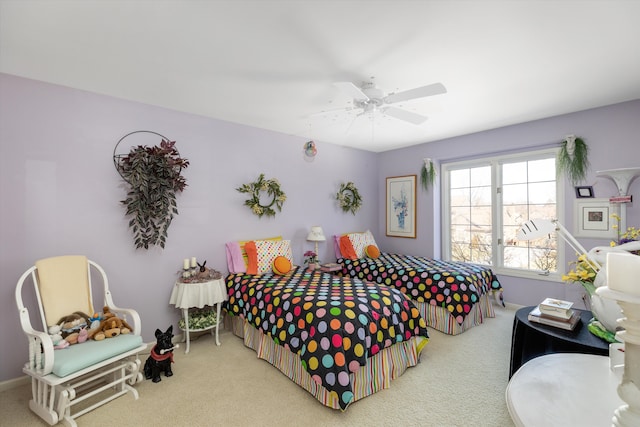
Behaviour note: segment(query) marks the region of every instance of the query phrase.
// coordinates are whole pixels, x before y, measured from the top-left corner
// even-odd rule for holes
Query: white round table
[[[215,279],[204,282],[194,282],[186,283],[179,281],[175,282],[170,298],[169,302],[177,308],[182,309],[185,323],[185,336],[186,346],[185,353],[188,353],[190,349],[190,333],[195,331],[199,332],[211,329],[212,333],[215,328],[215,337],[216,345],[220,345],[219,336],[219,326],[221,318],[221,304],[228,299],[227,290],[223,279]],[[216,324],[207,328],[195,330],[190,330],[189,325],[189,308],[200,308],[217,305]]]
[[[617,390],[620,380],[609,367],[609,357],[597,355],[574,353],[557,353],[534,358],[523,365],[512,377],[506,389],[506,400],[509,412],[516,426],[536,427],[569,426],[579,426],[583,427],[594,426],[604,427],[611,426],[614,411],[624,403],[618,395]]]

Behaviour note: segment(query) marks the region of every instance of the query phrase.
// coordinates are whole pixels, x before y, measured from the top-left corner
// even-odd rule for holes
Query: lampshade
[[[523,224],[516,234],[516,238],[519,240],[532,240],[541,238],[551,233],[555,232],[567,242],[577,253],[584,254],[594,266],[596,271],[599,271],[601,267],[599,263],[591,257],[584,247],[580,244],[574,236],[570,234],[566,228],[556,220],[542,219],[532,219]]]
[[[325,241],[326,239],[322,229],[320,226],[312,226],[310,231],[307,237],[307,241]]]
[[[551,220],[545,219],[534,219],[524,223],[519,230],[516,235],[518,240],[531,240],[541,238],[556,231],[556,225]]]
[[[612,290],[636,296],[640,296],[640,256],[625,253],[615,252],[611,252],[607,254],[607,286]]]

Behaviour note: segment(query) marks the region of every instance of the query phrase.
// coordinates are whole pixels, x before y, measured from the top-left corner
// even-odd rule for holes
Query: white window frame
[[[497,184],[502,182],[502,169],[500,165],[505,162],[522,161],[530,161],[557,156],[558,148],[549,148],[523,152],[504,154],[495,154],[488,157],[442,163],[442,207],[441,211],[442,225],[442,243],[441,247],[443,258],[447,260],[451,260],[450,215],[450,182],[449,171],[459,169],[466,169],[484,166],[491,166],[492,208],[492,263],[491,268],[494,273],[531,279],[560,282],[564,270],[565,260],[564,240],[558,235],[557,240],[557,272],[546,272],[505,267],[503,265],[504,250],[502,230],[502,192],[497,190]],[[564,223],[565,214],[564,209],[564,187],[559,176],[556,180],[556,213],[561,223]]]

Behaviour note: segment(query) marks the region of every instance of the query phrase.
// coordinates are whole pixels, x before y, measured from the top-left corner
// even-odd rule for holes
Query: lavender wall
[[[304,140],[294,137],[6,75],[0,74],[0,314],[2,319],[0,355],[0,381],[19,377],[27,352],[26,341],[20,331],[14,293],[17,278],[38,259],[62,254],[85,254],[102,265],[108,273],[116,304],[137,309],[143,320],[144,341],[152,342],[154,329],[177,324],[180,312],[168,304],[171,288],[184,258],[194,256],[216,269],[226,271],[224,245],[226,241],[282,235],[292,241],[295,262],[301,263],[303,251],[314,248],[305,238],[311,225],[321,225],[327,235],[377,227],[377,156],[373,153],[317,142],[318,153],[313,162],[304,161],[303,152]],[[135,250],[120,201],[125,197],[126,191],[112,161],[113,148],[121,137],[134,130],[151,130],[176,140],[179,152],[192,163],[184,172],[189,186],[178,198],[179,215],[172,222],[166,249]],[[260,173],[279,179],[288,197],[281,212],[274,218],[259,218],[243,205],[246,196],[234,189],[255,180]],[[364,208],[355,216],[343,213],[336,204],[334,197],[342,181],[354,181],[364,199]],[[335,260],[332,246],[328,242],[319,244],[321,260]]]
[[[606,198],[619,194],[612,180],[602,177],[596,177],[596,171],[617,168],[640,167],[640,99],[629,102],[540,120],[382,153],[378,157],[379,163],[378,182],[384,182],[385,177],[420,173],[423,158],[431,158],[439,163],[465,158],[533,147],[541,147],[560,142],[568,134],[574,134],[583,138],[590,148],[591,169],[583,185],[593,185],[596,198]],[[425,191],[418,189],[417,202],[417,239],[385,237],[385,185],[378,187],[379,213],[376,240],[386,251],[411,253],[438,257],[440,253],[440,188]],[[579,303],[580,293],[579,286],[545,281],[537,281],[505,276],[499,276],[505,288],[505,299],[515,304],[532,305],[547,297],[565,298]],[[575,197],[573,186],[564,178],[565,192],[565,217],[561,221],[569,230],[573,230],[573,208]],[[636,201],[627,205],[627,225],[640,226],[640,210]],[[579,239],[583,246],[588,249],[597,245],[608,245],[608,240],[594,239]],[[640,177],[630,185],[629,192],[640,198]],[[566,253],[567,260],[576,259],[569,248]]]

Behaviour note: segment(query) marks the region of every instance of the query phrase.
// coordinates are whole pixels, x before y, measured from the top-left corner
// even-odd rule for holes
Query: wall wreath
[[[269,216],[275,216],[276,212],[274,207],[281,212],[282,206],[286,199],[286,194],[281,190],[279,181],[276,179],[265,179],[264,174],[260,174],[258,180],[249,184],[244,184],[235,190],[241,193],[247,193],[252,196],[243,203],[250,208],[254,214],[258,215],[259,218],[264,215]],[[266,204],[261,204],[260,195],[264,191],[272,199]]]
[[[348,182],[346,183],[342,183],[339,190],[336,195],[336,199],[344,212],[351,212],[354,216],[362,205],[362,198],[359,193],[358,190],[353,182]]]

